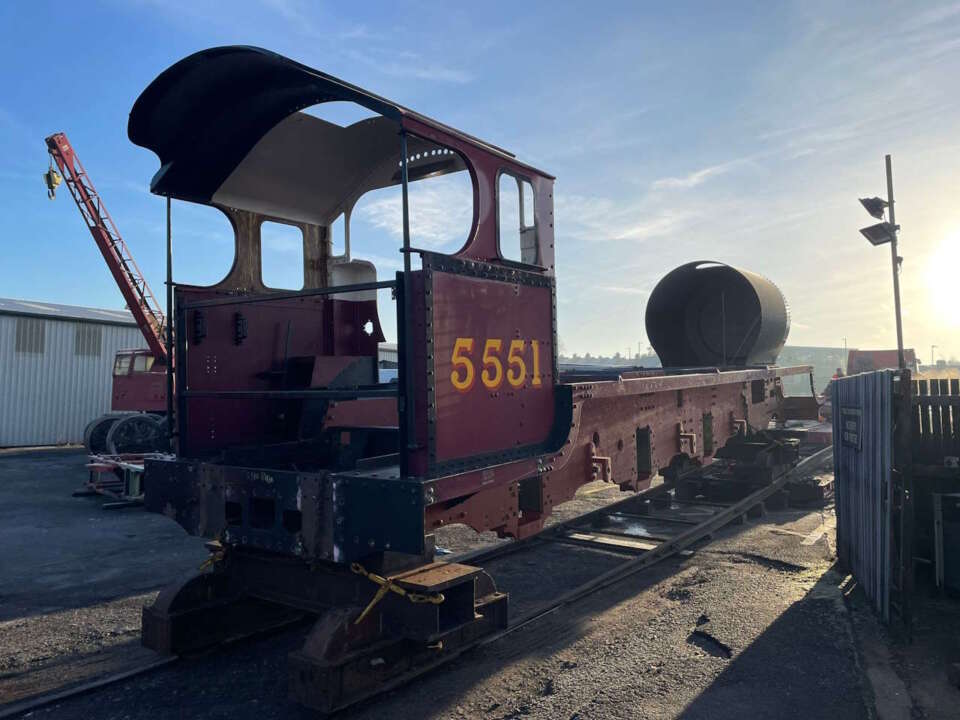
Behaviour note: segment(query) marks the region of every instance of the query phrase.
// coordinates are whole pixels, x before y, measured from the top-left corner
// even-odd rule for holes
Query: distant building
[[[899,364],[898,350],[868,350],[850,349],[848,358],[846,374],[850,375],[877,370],[898,368]],[[903,353],[906,367],[915,371],[919,368],[914,349],[906,348]]]
[[[777,363],[782,366],[809,365],[813,367],[814,385],[816,393],[822,393],[831,379],[836,373],[838,369],[846,373],[846,350],[840,347],[794,346],[789,345],[784,347],[778,358]],[[789,376],[784,379],[784,387],[787,395],[809,395],[810,391],[809,377],[805,376]]]
[[[378,349],[378,360],[380,368],[397,368],[399,360],[398,355],[398,347],[396,343],[388,343],[384,342],[379,344]]]
[[[0,299],[0,447],[81,443],[87,422],[110,410],[113,364],[117,350],[145,347],[145,342],[130,313],[125,310],[107,310],[40,302]]]
[[[912,377],[916,380],[951,380],[955,381],[960,380],[960,363],[953,360],[946,360],[940,359],[934,364],[920,365],[919,372],[914,373]]]
[[[561,366],[582,367],[600,366],[605,367],[642,367],[647,368],[660,367],[660,360],[655,354],[639,355],[632,357],[627,357],[616,355],[612,357],[596,356],[587,353],[581,357],[578,353],[571,356],[561,355],[557,359]]]

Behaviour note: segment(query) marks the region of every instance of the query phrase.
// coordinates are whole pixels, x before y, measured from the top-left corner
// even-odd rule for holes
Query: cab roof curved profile
[[[231,46],[203,50],[178,62],[159,75],[137,99],[129,116],[128,135],[132,142],[157,153],[162,165],[151,181],[151,192],[193,202],[224,205],[303,222],[329,223],[366,191],[400,183],[398,133],[405,120],[431,129],[433,137],[455,139],[478,150],[519,165],[511,153],[339,79],[272,52],[255,47]],[[410,180],[465,169],[462,157],[437,143],[411,135],[407,152],[420,162],[410,164]],[[300,111],[331,100],[353,102],[379,115],[342,127]]]

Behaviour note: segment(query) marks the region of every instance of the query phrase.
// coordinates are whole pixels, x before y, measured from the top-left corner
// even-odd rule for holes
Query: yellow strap
[[[224,537],[225,530],[222,530],[214,540],[220,544],[220,550],[212,551],[210,556],[199,566],[199,570],[202,571],[208,567],[213,566],[224,559],[226,555],[226,549]]]
[[[212,566],[224,559],[225,554],[222,550],[217,552],[213,553],[198,567],[201,571],[210,566]]]
[[[352,572],[362,575],[373,582],[379,585],[378,590],[361,614],[355,619],[355,624],[359,624],[382,599],[389,592],[393,592],[407,599],[413,603],[426,603],[439,604],[445,601],[445,596],[441,593],[427,594],[411,592],[395,584],[392,578],[387,578],[368,571],[360,564],[355,562],[351,564]]]

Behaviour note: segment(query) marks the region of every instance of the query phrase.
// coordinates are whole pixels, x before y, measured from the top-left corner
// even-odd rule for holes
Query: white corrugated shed
[[[378,346],[378,360],[381,362],[387,362],[398,363],[398,347],[396,343],[380,343]]]
[[[86,422],[110,410],[113,359],[117,350],[146,347],[144,340],[128,311],[104,310],[47,303],[0,299],[0,447],[81,443]]]

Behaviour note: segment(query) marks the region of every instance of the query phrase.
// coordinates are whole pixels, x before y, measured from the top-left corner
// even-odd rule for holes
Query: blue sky
[[[905,341],[928,359],[932,343],[941,357],[960,356],[960,313],[955,286],[960,273],[960,204],[955,200],[960,159],[960,4],[902,2],[666,3],[534,3],[335,3],[253,0],[225,3],[144,0],[139,2],[42,3],[10,2],[0,5],[0,221],[4,250],[0,266],[0,296],[107,307],[123,303],[68,194],[48,202],[39,177],[48,164],[43,139],[51,131],[66,131],[156,293],[163,281],[163,201],[146,191],[158,159],[126,140],[127,115],[137,95],[162,69],[199,48],[236,43],[261,45],[346,79],[518,153],[521,158],[556,175],[559,329],[565,351],[612,354],[642,342],[645,299],[659,277],[677,265],[698,258],[724,261],[766,274],[784,290],[793,311],[792,344],[888,347],[895,344],[889,252],[870,247],[856,230],[871,222],[855,198],[884,193],[883,154],[892,152],[902,241]],[[174,203],[176,276],[181,281],[214,282],[227,271],[232,253],[228,226],[214,209]],[[386,196],[363,200],[353,224],[354,256],[371,255],[385,274],[398,263],[394,207]],[[464,210],[455,182],[438,193],[420,193],[413,227],[440,246],[462,240]],[[295,242],[269,237],[269,273],[283,284],[295,259]]]

